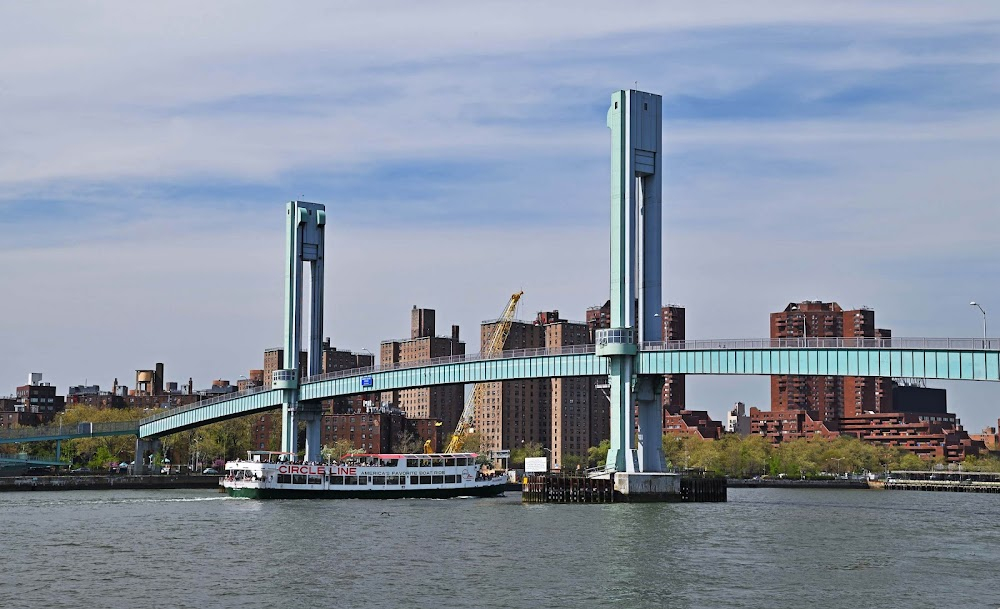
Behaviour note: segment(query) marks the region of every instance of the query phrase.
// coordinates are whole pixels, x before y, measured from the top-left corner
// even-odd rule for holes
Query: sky
[[[688,339],[767,337],[769,313],[806,298],[875,308],[877,325],[900,337],[981,337],[983,317],[969,300],[980,302],[1000,332],[1000,205],[1000,2],[755,2],[526,2],[480,3],[342,2],[0,3],[0,354],[0,396],[11,393],[38,370],[61,390],[76,384],[134,384],[134,370],[165,362],[167,380],[204,386],[262,367],[263,349],[281,344],[285,203],[293,198],[324,203],[328,212],[325,331],[337,348],[375,352],[381,340],[407,336],[412,306],[436,308],[439,334],[458,323],[472,353],[478,349],[478,323],[498,316],[512,291],[525,290],[519,317],[554,308],[571,321],[608,299],[610,134],[604,118],[613,91],[633,87],[663,95],[664,301],[686,306]],[[718,420],[735,401],[766,408],[770,397],[767,377],[688,377],[688,407],[708,410]],[[949,406],[971,432],[998,423],[1000,384],[931,382],[949,390]]]

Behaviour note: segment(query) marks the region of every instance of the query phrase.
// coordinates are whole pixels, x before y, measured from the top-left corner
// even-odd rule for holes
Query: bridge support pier
[[[162,445],[159,438],[137,438],[133,471],[133,475],[140,475],[154,473],[146,457],[159,453],[162,449]]]
[[[321,428],[322,410],[315,408],[311,408],[300,411],[301,417],[305,423],[305,461],[312,462],[317,462],[321,461]]]
[[[636,387],[634,392],[637,415],[637,451],[638,471],[648,473],[665,471],[662,440],[663,418],[662,393],[663,377],[639,376],[636,381]]]

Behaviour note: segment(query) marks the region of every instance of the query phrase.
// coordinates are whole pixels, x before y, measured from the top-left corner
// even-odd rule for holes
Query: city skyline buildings
[[[1,277],[18,291],[1,309],[0,387],[15,387],[28,370],[41,370],[59,386],[125,375],[135,362],[160,361],[197,379],[230,378],[255,367],[260,346],[279,343],[283,201],[301,196],[331,203],[331,259],[326,326],[336,345],[373,349],[383,337],[406,334],[390,320],[403,302],[421,302],[471,329],[516,287],[524,287],[529,309],[575,313],[601,301],[606,261],[607,146],[603,115],[609,91],[634,83],[664,95],[666,299],[687,305],[687,338],[766,337],[763,315],[785,302],[821,297],[854,309],[870,304],[897,336],[981,336],[982,318],[967,302],[977,300],[991,316],[1000,310],[994,241],[998,115],[993,86],[998,42],[988,32],[1000,9],[988,3],[966,3],[960,11],[907,3],[853,8],[745,3],[721,17],[704,8],[650,10],[642,28],[612,11],[597,19],[571,14],[573,36],[488,18],[475,38],[449,28],[439,7],[392,11],[385,30],[357,39],[356,15],[333,21],[306,8],[276,14],[245,9],[241,23],[301,21],[306,27],[278,53],[270,42],[210,11],[190,27],[227,36],[193,36],[187,53],[175,53],[171,15],[137,9],[127,30],[80,9],[70,17],[13,5],[1,8],[2,56],[18,63],[6,72],[3,103],[9,146],[0,156]],[[688,376],[689,407],[708,408],[718,421],[733,401],[766,405],[767,379]],[[942,383],[969,429],[993,423],[998,389],[982,383]],[[354,88],[301,86],[308,82],[349,83],[376,92],[360,115],[343,109]],[[35,52],[39,40],[61,41],[56,57]],[[349,67],[334,61],[339,43],[356,59]],[[608,40],[630,40],[610,59]],[[304,134],[290,148],[288,133]]]

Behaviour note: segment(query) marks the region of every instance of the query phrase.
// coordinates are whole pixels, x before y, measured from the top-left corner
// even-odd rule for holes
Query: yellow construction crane
[[[497,322],[489,339],[485,342],[481,351],[481,358],[486,359],[494,357],[502,352],[504,344],[508,336],[518,303],[524,291],[520,291],[511,295],[510,299]],[[484,395],[486,383],[476,383],[473,391],[464,408],[458,424],[444,452],[449,453],[462,452],[466,436],[470,433],[473,427],[474,411],[475,405]]]

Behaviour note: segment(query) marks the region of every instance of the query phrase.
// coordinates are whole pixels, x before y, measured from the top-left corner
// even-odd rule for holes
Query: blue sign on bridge
[[[361,378],[361,386],[364,387],[372,387],[373,385],[373,378],[370,376],[365,376]]]

